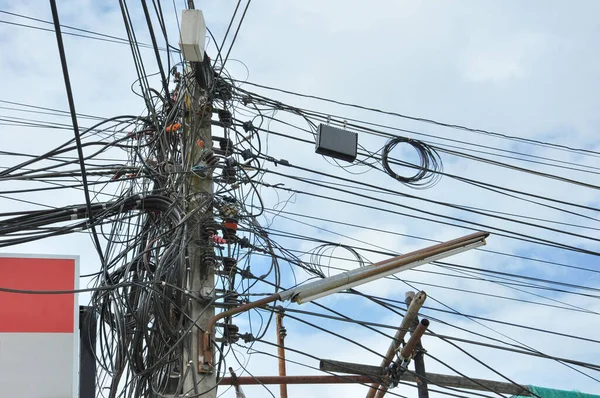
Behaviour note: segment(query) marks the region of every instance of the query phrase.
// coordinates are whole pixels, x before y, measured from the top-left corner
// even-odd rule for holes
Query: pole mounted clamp
[[[410,363],[410,358],[406,359],[402,359],[399,364],[393,361],[387,369],[387,374],[386,383],[388,388],[392,388],[397,387],[400,381],[401,377],[405,372],[408,368],[408,364]]]

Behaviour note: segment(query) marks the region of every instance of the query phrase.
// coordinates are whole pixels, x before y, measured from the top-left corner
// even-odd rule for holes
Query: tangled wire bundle
[[[438,182],[441,175],[442,165],[441,158],[434,148],[420,141],[404,137],[394,137],[387,142],[383,149],[382,158],[382,165],[387,174],[406,185],[415,188],[422,189],[432,187]],[[420,165],[416,166],[408,162],[393,160],[392,163],[404,166],[418,169],[417,173],[409,177],[402,176],[393,171],[390,165],[389,155],[393,148],[400,143],[406,143],[412,146],[418,153],[420,160]]]
[[[321,270],[322,268],[329,269],[329,265],[324,263],[325,258],[328,258],[330,262],[334,258],[341,260],[345,260],[355,262],[361,267],[366,266],[365,258],[352,247],[341,244],[326,243],[316,247],[308,252],[310,255],[310,264],[311,264]],[[347,251],[356,259],[340,257],[334,257],[333,253],[338,247]],[[322,277],[326,276],[323,272]]]

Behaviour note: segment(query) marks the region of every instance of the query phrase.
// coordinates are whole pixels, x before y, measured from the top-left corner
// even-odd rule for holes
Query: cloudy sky
[[[275,220],[271,211],[261,222],[273,222],[272,229],[360,247],[367,260],[377,260],[471,233],[466,227],[492,230],[486,249],[461,254],[447,261],[477,269],[499,271],[587,287],[582,288],[521,280],[519,287],[485,273],[427,266],[399,275],[405,282],[391,278],[363,286],[361,292],[403,302],[407,290],[424,290],[430,295],[423,314],[432,318],[431,329],[438,333],[503,346],[528,347],[549,355],[598,364],[599,343],[490,322],[494,320],[591,339],[597,338],[600,281],[596,256],[501,236],[520,234],[594,252],[598,251],[598,191],[600,106],[599,3],[592,1],[461,1],[255,1],[250,4],[225,68],[235,79],[394,112],[557,145],[540,145],[343,106],[245,85],[240,87],[300,108],[381,125],[378,130],[419,139],[446,149],[441,155],[445,173],[532,194],[549,208],[487,190],[444,176],[435,187],[419,191],[405,186],[381,172],[361,166],[346,171],[313,152],[315,147],[262,131],[270,155],[298,166],[389,189],[389,194],[358,191],[364,187],[345,188],[374,198],[357,197],[331,188],[332,179],[267,163],[264,167],[279,173],[322,180],[323,188],[270,173],[262,181],[333,198],[329,200],[265,188],[260,189],[267,208],[284,210]],[[17,118],[70,123],[69,118],[23,112],[28,109],[5,101],[63,110],[68,110],[54,33],[15,24],[52,29],[49,3],[36,1],[0,2],[0,67],[3,91],[0,106],[1,151],[41,154],[72,138],[73,130],[24,127]],[[129,45],[66,35],[64,39],[77,113],[103,117],[143,113],[144,102],[130,90],[136,78]],[[431,356],[426,358],[427,371],[455,375],[444,363],[469,376],[505,381],[499,373],[519,383],[600,393],[599,372],[552,361],[464,343],[455,343],[472,357],[441,340],[428,336],[422,341]],[[288,347],[318,357],[377,365],[390,340],[361,326],[291,313],[301,321],[286,317]],[[63,25],[123,38],[126,34],[117,1],[57,1]],[[1,249],[5,252],[80,255],[82,274],[95,272],[100,265],[88,235],[81,234]],[[250,348],[240,347],[226,361],[238,374],[273,375],[278,371],[273,346],[258,342]],[[364,300],[341,294],[318,302],[355,319],[397,326],[402,317]],[[0,196],[3,212],[85,202],[80,190]],[[220,45],[237,1],[195,1]],[[321,397],[363,397],[367,390],[363,385],[289,386],[290,396]],[[290,351],[288,375],[316,374],[317,360]],[[177,19],[185,1],[162,5],[176,47]],[[129,4],[138,41],[150,43],[140,6]],[[378,152],[387,139],[360,132],[359,143],[370,152]],[[268,130],[311,140],[312,134],[274,121]],[[308,252],[318,244],[304,240],[274,237],[282,246]],[[484,209],[517,221],[508,221],[437,204],[433,201]],[[454,155],[451,150],[516,166],[520,171]],[[157,73],[153,52],[147,48],[143,53],[147,74]],[[275,116],[303,129],[309,128],[303,119],[281,112]],[[235,321],[243,329],[260,323],[257,313]],[[269,396],[263,387],[243,387],[248,397]],[[417,394],[415,387],[401,386],[391,392],[412,398]],[[8,167],[23,160],[0,153],[0,167]],[[393,156],[413,160],[411,150],[399,147]],[[322,264],[344,268],[355,266],[334,258]],[[306,324],[302,320],[349,338],[349,342]],[[324,312],[313,303],[291,309]],[[2,190],[33,186],[7,181]],[[216,53],[213,40],[207,39],[209,56]],[[362,203],[371,208],[340,203],[340,199]],[[347,258],[348,253],[338,248],[334,255]],[[284,279],[289,286],[295,281],[289,272]],[[274,340],[276,330],[270,329],[268,340]],[[257,257],[255,270],[265,265]],[[231,46],[231,33],[225,43],[226,50]],[[82,127],[93,122],[80,118]],[[478,320],[458,313],[489,319]],[[223,397],[236,396],[228,390]]]

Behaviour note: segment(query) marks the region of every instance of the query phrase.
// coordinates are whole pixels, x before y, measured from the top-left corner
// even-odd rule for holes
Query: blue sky
[[[597,51],[600,29],[597,20],[600,4],[593,1],[568,2],[548,1],[444,2],[377,1],[371,4],[357,1],[309,1],[295,2],[255,1],[250,5],[226,68],[237,79],[407,114],[591,150],[598,150],[600,56]],[[577,334],[594,338],[597,315],[492,298],[424,285],[432,284],[554,304],[553,299],[600,313],[599,299],[531,289],[525,293],[491,283],[409,271],[403,276],[444,304],[466,313],[568,333],[578,324]],[[141,113],[144,102],[130,91],[136,75],[127,45],[64,36],[77,112],[103,116]],[[269,155],[301,166],[386,187],[420,197],[597,228],[597,212],[571,209],[594,218],[586,219],[501,196],[443,177],[435,187],[418,191],[402,186],[376,170],[360,176],[349,175],[314,153],[311,146],[264,134],[263,145],[268,141]],[[0,24],[0,44],[4,55],[0,61],[5,90],[0,99],[62,109],[67,107],[53,33]],[[584,167],[600,167],[598,158],[364,111],[244,86],[248,89],[295,106],[470,143],[576,163]],[[468,233],[465,229],[437,224],[298,195],[284,210],[437,240],[447,240]],[[592,207],[600,203],[597,190],[517,172],[442,154],[445,172]],[[600,393],[599,383],[552,362],[464,345],[470,352],[520,383]],[[499,332],[554,355],[596,363],[599,345],[497,325],[490,331],[463,317],[428,311],[433,317],[507,341]],[[600,288],[597,274],[475,251],[447,260],[461,264]],[[340,237],[279,217],[272,228],[368,248],[364,241],[387,248],[389,252],[406,252],[429,245],[426,241],[290,216],[307,223],[334,230],[351,238]],[[327,358],[377,364],[380,359],[363,349],[288,318],[289,345]],[[58,1],[63,24],[121,37],[126,36],[117,3],[85,1]],[[40,154],[73,137],[71,131],[1,126],[2,149]],[[599,243],[434,206],[417,200],[380,195],[383,199],[598,251]],[[486,249],[596,269],[597,257],[490,236]],[[88,236],[83,234],[12,248],[10,252],[80,254],[83,273],[95,271],[99,265]],[[401,317],[361,299],[340,295],[318,301],[354,318],[396,326]],[[498,380],[498,376],[436,339],[423,341],[429,352],[471,376]],[[389,340],[359,327],[323,319],[305,317],[309,321],[338,332],[380,353],[386,350]],[[221,41],[237,2],[196,2],[213,34]],[[290,386],[290,395],[363,397],[366,388],[355,386]],[[408,285],[387,279],[366,286],[360,291],[402,301]],[[238,349],[239,354],[250,360],[246,367],[253,375],[276,374],[276,359]],[[48,4],[0,2],[1,9],[50,21]],[[28,200],[56,206],[84,202],[81,191],[29,196]],[[596,184],[596,175],[515,161],[516,165]],[[267,174],[263,181],[344,199],[348,196]],[[138,5],[130,4],[139,41],[150,43]],[[176,16],[171,3],[163,4],[173,46],[177,38]],[[261,195],[271,208],[288,194],[261,187]],[[371,151],[377,151],[386,140],[361,134],[358,141]],[[307,251],[317,245],[283,238],[278,241],[287,248]],[[311,136],[274,122],[271,130],[307,138]],[[432,321],[432,330],[462,337],[467,334]],[[545,224],[597,238],[598,230]],[[151,74],[157,70],[152,50],[143,50],[144,61]],[[304,120],[281,112],[276,116],[306,129]],[[22,209],[25,205],[0,197],[0,202],[5,209]],[[308,374],[314,371],[290,363],[289,374]],[[440,373],[452,373],[431,359],[427,368]],[[414,388],[400,387],[393,392],[411,397],[417,396]],[[246,387],[247,397],[265,394],[260,387]],[[266,266],[265,259],[258,257],[252,259],[252,270]],[[0,166],[12,165],[18,160],[0,155]],[[0,20],[34,23],[1,13]],[[290,358],[316,367],[305,357],[291,353]],[[12,110],[0,110],[0,115],[26,117]],[[250,327],[246,314],[238,320],[240,328]],[[365,256],[375,262],[386,257],[364,252]],[[449,272],[432,266],[423,266],[424,271]],[[292,173],[288,168],[267,166],[277,172]],[[252,328],[261,323],[256,314],[251,314]],[[283,279],[291,286],[293,278],[287,270]],[[227,362],[243,373],[233,356]],[[396,206],[379,204],[382,208],[404,211]],[[297,308],[316,312],[314,304]],[[207,47],[209,55],[215,54],[214,42]],[[302,271],[295,272],[300,279],[309,276]],[[364,204],[377,205],[377,200],[364,200]],[[442,308],[431,299],[427,306]],[[175,2],[178,13],[185,2]],[[406,149],[396,156],[410,156]],[[271,346],[259,348],[274,353]],[[271,342],[276,333],[269,329]]]

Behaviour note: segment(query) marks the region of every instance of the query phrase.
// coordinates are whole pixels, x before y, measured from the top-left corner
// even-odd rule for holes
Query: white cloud
[[[252,2],[231,56],[244,62],[250,70],[250,81],[401,112],[501,131],[511,135],[554,141],[574,147],[599,148],[597,139],[600,78],[600,57],[595,50],[600,33],[596,20],[598,6],[594,1],[575,4],[551,2],[454,3],[305,1],[295,2]],[[337,202],[297,195],[284,210],[397,232],[398,236],[294,216],[299,220],[347,235],[341,237],[279,217],[273,227],[308,236],[390,252],[406,252],[431,244],[399,235],[403,233],[443,241],[468,232],[461,229],[341,203],[339,199],[355,200],[363,204],[423,216],[429,211],[466,219],[463,212],[403,197],[362,192],[378,200],[365,199],[267,174],[264,181],[338,198]],[[468,291],[560,305],[558,301],[599,312],[598,299],[527,288],[527,294],[495,283],[413,271],[398,275],[431,294],[427,304],[440,309],[433,298],[466,313],[594,338],[595,315],[472,294]],[[128,46],[65,36],[66,49],[78,112],[105,116],[135,114],[143,109],[143,102],[129,90],[136,77]],[[0,25],[2,53],[11,55],[0,59],[5,94],[0,99],[66,109],[63,83],[53,33]],[[596,227],[595,221],[537,206],[443,178],[434,189],[420,191],[408,189],[380,172],[354,176],[334,167],[312,151],[313,147],[270,135],[269,154],[301,166],[413,194],[418,197]],[[425,124],[268,92],[292,105],[334,113],[505,150],[516,150],[591,167],[600,167],[597,157],[583,156]],[[594,206],[600,202],[597,190],[530,176],[442,154],[446,172],[559,199]],[[598,393],[598,383],[556,363],[465,344],[459,345],[518,382]],[[600,279],[594,274],[480,252],[469,252],[450,260],[477,268],[517,273],[598,287]],[[289,346],[319,357],[377,364],[380,358],[351,343],[288,319]],[[59,2],[63,23],[124,37],[123,21],[118,8],[93,2]],[[550,354],[596,362],[598,345],[489,323],[489,327]],[[44,130],[0,126],[2,150],[43,153],[72,137],[70,130]],[[26,245],[9,250],[55,254],[81,254],[82,272],[93,272],[100,266],[88,236],[78,234]],[[595,258],[518,242],[491,235],[487,249],[594,268]],[[397,326],[401,318],[361,298],[339,296],[318,301],[354,318]],[[430,353],[473,377],[500,378],[448,345],[429,337],[424,341]],[[385,350],[390,340],[360,327],[296,314],[301,318],[348,337],[379,353]],[[523,224],[468,216],[470,220],[596,250],[599,244],[554,232],[544,232]],[[507,340],[463,317],[427,311],[451,325],[431,324],[435,331],[479,340],[452,325]],[[290,395],[364,397],[365,386],[289,386]],[[220,41],[236,3],[232,2],[201,3],[209,26]],[[395,280],[383,280],[359,288],[364,292],[402,301],[408,286]],[[25,199],[56,206],[83,202],[83,192],[19,195]],[[275,358],[244,354],[252,374],[273,375],[277,370]],[[595,183],[596,175],[519,162],[519,166]],[[49,10],[32,2],[19,2],[13,11],[49,20]],[[261,194],[269,207],[288,199],[288,193],[261,187]],[[138,40],[149,42],[141,13],[132,7]],[[282,238],[285,246],[306,252],[318,244]],[[360,134],[360,142],[370,150],[378,150],[385,140]],[[595,237],[598,231],[545,222],[549,226]],[[273,130],[306,138],[310,135],[272,122]],[[268,164],[269,170],[317,178],[310,174]],[[245,68],[229,60],[228,66],[235,77],[245,78]],[[144,60],[149,73],[157,72],[151,51],[146,51]],[[268,396],[262,387],[244,387],[247,396]],[[317,367],[316,361],[291,352],[288,358]],[[313,374],[313,370],[290,364],[288,374]],[[428,371],[451,372],[428,358]],[[417,394],[413,388],[401,387],[393,391],[413,398]],[[280,112],[277,116],[305,127],[303,120]],[[2,167],[17,163],[15,157],[1,156]],[[10,200],[0,199],[5,210],[18,208]],[[363,255],[374,262],[385,257],[364,251]],[[172,11],[164,5],[169,25],[175,26]],[[30,185],[2,182],[3,189]],[[351,268],[352,263],[332,261],[336,267]],[[453,273],[428,265],[421,270]],[[572,209],[597,219],[596,212]],[[239,319],[239,326],[247,329],[247,316]],[[412,206],[418,210],[404,210],[393,204]],[[283,281],[293,283],[286,268]],[[289,307],[313,311],[315,306]],[[1,109],[1,114],[17,115]],[[347,256],[341,249],[334,253]]]
[[[548,41],[540,35],[525,33],[511,37],[492,46],[491,47],[489,37],[474,37],[474,43],[468,45],[465,51],[464,60],[465,77],[479,83],[485,82],[498,83],[503,80],[510,79],[525,79],[535,72],[531,64],[537,59]]]

